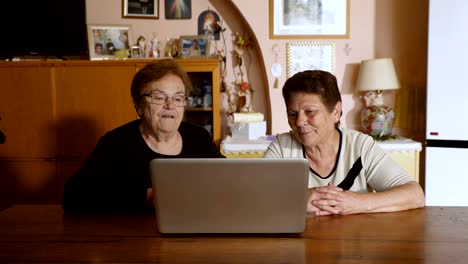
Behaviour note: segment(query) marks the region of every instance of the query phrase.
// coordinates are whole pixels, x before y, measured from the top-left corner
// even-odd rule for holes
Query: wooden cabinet
[[[0,62],[0,129],[6,136],[6,142],[0,145],[0,210],[11,204],[18,202],[29,203],[60,203],[63,184],[68,177],[74,173],[94,147],[98,139],[106,132],[137,118],[130,93],[130,86],[134,74],[150,60],[126,60],[119,61]],[[214,139],[218,144],[221,140],[219,77],[219,63],[217,59],[186,59],[178,60],[190,76],[195,87],[200,87],[204,81],[212,84],[212,102],[210,107],[191,107],[186,110],[186,120],[206,127],[211,131]]]

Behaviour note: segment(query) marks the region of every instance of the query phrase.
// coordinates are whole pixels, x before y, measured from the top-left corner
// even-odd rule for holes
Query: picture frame
[[[350,25],[350,0],[270,0],[269,5],[270,34],[270,39],[289,39],[293,38],[297,39],[326,38],[348,38]]]
[[[138,46],[131,46],[130,49],[130,57],[133,58],[141,58],[141,48]]]
[[[287,57],[287,70],[286,74],[287,78],[291,77],[295,74],[302,71],[307,70],[320,70],[327,71],[334,74],[335,60],[335,48],[336,44],[333,42],[296,42],[294,43],[286,43]]]
[[[132,43],[132,31],[130,25],[106,25],[90,24],[87,25],[89,50],[90,60],[98,60],[115,59],[117,54],[120,51],[130,50],[130,43]]]
[[[133,18],[154,19],[159,19],[159,0],[122,0],[122,18]]]
[[[207,57],[209,52],[209,40],[208,40],[202,36],[197,35],[193,35],[191,36],[180,36],[179,43],[179,51],[180,57],[185,58],[194,58]]]
[[[173,19],[177,20],[182,19],[191,19],[192,17],[192,5],[191,0],[165,0],[165,18],[168,19]]]

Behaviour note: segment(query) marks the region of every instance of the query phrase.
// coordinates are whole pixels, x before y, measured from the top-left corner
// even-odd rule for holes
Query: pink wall
[[[293,42],[316,41],[332,41],[336,43],[335,58],[335,73],[342,92],[343,106],[343,112],[342,125],[349,127],[359,127],[359,121],[356,117],[357,111],[354,109],[357,102],[359,105],[359,98],[356,98],[354,88],[354,80],[357,73],[355,64],[359,64],[361,60],[365,59],[372,58],[374,53],[374,20],[375,0],[369,0],[351,1],[350,8],[350,39],[321,39],[305,40],[289,39],[283,40],[273,39],[269,39],[269,1],[259,1],[255,3],[255,8],[251,7],[253,1],[247,0],[234,0],[249,24],[253,27],[262,50],[262,54],[266,65],[269,83],[268,88],[271,99],[271,104],[275,106],[272,110],[272,132],[275,133],[289,130],[286,116],[284,103],[281,94],[281,89],[273,89],[273,78],[269,70],[275,59],[272,50],[273,45],[278,44],[281,51],[278,59],[283,66],[285,72],[286,68],[286,42]],[[286,77],[285,73],[279,79],[280,87],[285,81]],[[351,49],[348,56],[344,49],[347,44]],[[258,11],[263,9],[263,13]]]
[[[273,77],[269,70],[275,59],[272,47],[277,44],[281,49],[277,60],[283,65],[283,74],[279,79],[279,88],[284,84],[286,68],[286,42],[321,41],[332,41],[336,43],[335,58],[335,71],[343,97],[343,111],[342,124],[347,127],[360,129],[359,113],[363,105],[361,100],[355,89],[355,84],[359,68],[359,64],[362,60],[379,57],[393,57],[402,86],[396,97],[396,103],[405,104],[409,102],[405,97],[424,94],[426,74],[426,56],[427,16],[428,0],[350,0],[350,37],[346,39],[321,39],[305,40],[289,39],[283,40],[269,39],[269,1],[235,0],[192,0],[192,20],[165,20],[164,15],[164,0],[159,0],[160,7],[159,20],[139,19],[121,19],[121,0],[87,0],[87,24],[132,24],[135,39],[140,35],[150,38],[152,32],[157,32],[163,41],[167,37],[176,38],[182,35],[197,35],[197,16],[208,8],[218,12],[228,26],[227,39],[232,32],[245,32],[254,35],[258,45],[252,52],[252,61],[249,79],[255,89],[254,110],[264,113],[269,124],[269,132],[273,134],[289,130],[280,89],[273,88]],[[425,101],[421,100],[411,107],[397,105],[397,114],[406,116],[397,122],[397,131],[402,135],[417,138],[424,138],[424,113]],[[390,93],[387,100],[392,106],[395,102],[395,93]],[[415,126],[414,119],[423,120]],[[346,53],[345,47],[350,50]]]

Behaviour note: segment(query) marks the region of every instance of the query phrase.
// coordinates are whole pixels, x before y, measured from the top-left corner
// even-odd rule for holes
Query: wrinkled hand
[[[328,186],[316,187],[310,188],[309,191],[307,205],[307,212],[312,212],[316,215],[326,215],[337,214],[340,212],[334,206],[342,199],[338,194],[344,191],[340,188],[334,186],[330,184]]]
[[[307,212],[312,212],[318,216],[336,214],[348,214],[359,213],[362,200],[359,193],[349,191],[345,191],[338,187],[329,184],[328,186],[310,188],[309,192],[307,208]]]

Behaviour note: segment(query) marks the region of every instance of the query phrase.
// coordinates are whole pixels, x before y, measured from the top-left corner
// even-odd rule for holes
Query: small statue
[[[240,89],[237,93],[238,97],[238,108],[240,112],[251,112],[252,110],[252,104],[251,106],[252,98],[252,91],[251,91],[249,83],[245,82],[241,82]]]
[[[139,38],[137,40],[137,45],[139,46],[140,50],[140,57],[145,57],[146,49],[145,38],[143,36],[139,36]]]
[[[172,49],[174,41],[168,38],[166,40],[164,51],[164,56],[168,57],[172,57]]]
[[[178,51],[179,47],[178,49],[177,42],[175,41],[172,42],[171,52],[171,56],[174,58],[176,58],[177,57],[179,52]]]
[[[149,54],[153,57],[159,57],[160,53],[160,44],[158,39],[157,38],[157,33],[153,32],[153,38],[150,43],[151,47],[151,54]]]

